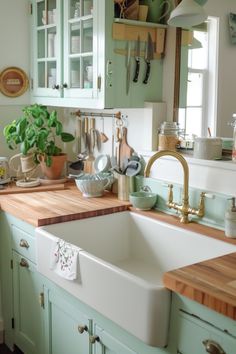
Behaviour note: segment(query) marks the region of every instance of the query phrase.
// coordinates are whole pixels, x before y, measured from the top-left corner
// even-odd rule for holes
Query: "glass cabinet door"
[[[35,55],[34,62],[34,81],[33,86],[40,96],[48,95],[58,97],[60,97],[61,87],[61,39],[60,16],[61,11],[60,0],[36,0],[35,5],[35,13],[34,17],[36,25],[35,29],[36,33],[36,37],[34,43],[35,46],[34,51]]]
[[[65,37],[66,35],[64,53],[64,80],[67,86],[71,90],[65,90],[64,95],[66,97],[75,97],[79,94],[82,97],[91,97],[94,86],[94,74],[95,70],[94,49],[94,41],[96,36],[94,36],[94,0],[64,0],[64,13],[65,17],[64,21],[65,25]]]

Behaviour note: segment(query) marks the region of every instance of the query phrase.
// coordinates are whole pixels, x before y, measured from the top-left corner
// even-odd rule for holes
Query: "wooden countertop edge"
[[[232,320],[236,320],[236,298],[233,299],[231,296],[227,296],[223,289],[220,289],[215,286],[211,287],[211,286],[206,290],[206,284],[202,285],[199,281],[199,279],[194,281],[194,279],[190,280],[187,280],[180,275],[173,272],[164,273],[163,280],[164,286],[168,289],[172,291],[188,298],[189,299],[207,307],[223,315],[232,319]],[[221,298],[222,292],[224,300]]]
[[[92,217],[105,215],[118,212],[127,211],[129,207],[128,205],[119,205],[121,206],[116,206],[105,208],[100,210],[96,210],[80,212],[71,214],[67,214],[66,216],[61,216],[55,217],[48,219],[42,219],[38,220],[37,226],[43,226],[57,223],[67,221],[79,220]]]
[[[50,217],[48,217],[37,219],[29,215],[26,217],[19,214],[19,210],[13,206],[8,206],[4,205],[4,207],[3,211],[8,213],[18,218],[23,221],[28,223],[36,227],[54,224],[57,223],[70,221],[74,220],[78,220],[86,218],[104,215],[110,214],[116,212],[120,212],[129,210],[129,205],[122,205],[114,206],[96,210],[87,211],[82,211],[64,215],[55,215],[49,218]]]

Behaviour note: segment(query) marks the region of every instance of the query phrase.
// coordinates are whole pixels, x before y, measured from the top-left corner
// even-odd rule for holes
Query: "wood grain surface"
[[[122,137],[119,146],[119,164],[122,170],[124,169],[126,164],[127,164],[128,160],[131,156],[133,152],[134,151],[132,147],[130,147],[127,141],[127,129],[126,127],[122,127]]]
[[[16,186],[16,185],[12,183],[3,189],[0,189],[0,195],[11,194],[24,193],[28,193],[44,191],[55,190],[62,190],[66,188],[66,183],[55,184],[47,185],[41,185],[34,187],[24,187],[26,188]]]
[[[236,253],[231,254],[185,267],[165,273],[163,278],[164,284],[168,289],[181,294],[226,316],[236,320]]]
[[[103,197],[91,198],[84,198],[80,192],[75,186],[64,190],[32,193],[18,194],[4,195],[0,196],[0,205],[2,210],[11,214],[18,218],[27,222],[35,226],[39,226],[57,223],[67,221],[85,218],[93,216],[103,215],[115,212],[127,210],[130,204],[127,202],[119,201],[114,194],[107,192],[106,191]]]

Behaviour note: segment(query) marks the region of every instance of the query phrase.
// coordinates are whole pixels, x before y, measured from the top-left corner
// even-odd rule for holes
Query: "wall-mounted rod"
[[[121,119],[121,112],[111,113],[106,113],[100,112],[102,113],[94,112],[83,112],[79,110],[70,114],[75,115],[79,117],[85,116],[96,117],[102,117],[100,118],[109,117],[119,119]]]

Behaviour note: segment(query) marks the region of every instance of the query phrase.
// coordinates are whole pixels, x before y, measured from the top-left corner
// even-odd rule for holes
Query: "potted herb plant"
[[[43,174],[49,179],[56,179],[60,178],[67,156],[62,153],[62,149],[57,144],[58,139],[65,143],[70,142],[74,140],[74,136],[70,133],[64,132],[62,124],[59,120],[55,110],[49,113],[46,106],[35,104],[34,105],[26,106],[23,110],[23,115],[4,127],[3,133],[9,148],[14,150],[19,144],[21,153],[25,156],[31,153],[33,154],[35,163],[40,163]]]

